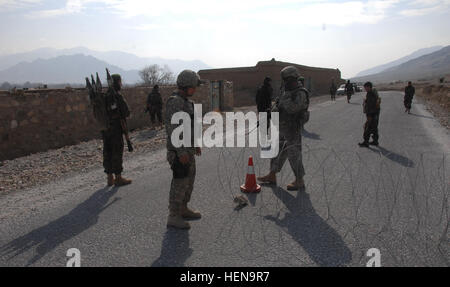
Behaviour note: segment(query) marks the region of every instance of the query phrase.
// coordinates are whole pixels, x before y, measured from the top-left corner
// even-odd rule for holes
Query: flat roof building
[[[294,66],[298,68],[300,73],[305,79],[305,87],[310,91],[312,96],[324,94],[328,94],[331,83],[334,78],[336,86],[343,82],[339,69],[335,69],[312,67],[292,63],[277,61],[273,59],[269,61],[261,61],[252,67],[244,67],[200,70],[198,73],[202,79],[207,79],[212,81],[217,80],[225,80],[233,82],[234,106],[244,106],[255,105],[255,98],[257,90],[263,83],[264,78],[267,76],[272,79],[272,86],[274,90],[274,97],[278,96],[280,91],[281,81],[280,71],[287,66]]]

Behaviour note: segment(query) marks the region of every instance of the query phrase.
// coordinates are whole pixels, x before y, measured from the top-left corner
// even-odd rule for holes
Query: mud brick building
[[[199,75],[203,79],[213,80],[222,79],[233,82],[234,106],[246,106],[255,104],[255,97],[258,87],[262,84],[265,77],[268,76],[272,78],[272,85],[274,89],[274,96],[278,96],[281,83],[280,76],[280,72],[284,67],[292,65],[298,68],[301,74],[305,79],[305,85],[311,92],[312,96],[320,95],[329,93],[329,87],[333,78],[337,84],[343,83],[339,69],[334,69],[311,67],[292,63],[277,61],[273,59],[269,61],[260,61],[253,67],[221,68],[223,69],[208,69],[199,71]]]

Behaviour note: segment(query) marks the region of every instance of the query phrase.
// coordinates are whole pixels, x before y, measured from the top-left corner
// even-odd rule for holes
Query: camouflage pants
[[[302,149],[301,136],[300,132],[286,136],[280,135],[279,148],[279,152],[277,157],[271,159],[270,166],[270,171],[276,173],[280,172],[283,166],[287,159],[288,159],[295,176],[299,179],[302,178],[305,174],[304,168],[302,160]]]
[[[123,157],[124,143],[121,126],[120,127],[120,123],[114,123],[108,130],[102,131],[103,147],[103,165],[105,173],[110,174],[118,174],[122,173],[123,169]]]
[[[183,178],[173,178],[171,183],[169,199],[169,210],[175,212],[179,211],[182,204],[187,204],[190,200],[193,189],[195,178],[196,172],[196,168],[195,157],[193,154],[189,154],[190,160],[186,167],[187,171],[187,176]],[[168,151],[167,156],[170,165],[172,165],[173,161],[175,158],[175,152],[171,151]]]

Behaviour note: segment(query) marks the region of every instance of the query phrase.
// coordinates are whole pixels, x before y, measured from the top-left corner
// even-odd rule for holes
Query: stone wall
[[[12,159],[21,156],[77,143],[100,137],[99,128],[93,117],[87,91],[86,89],[59,89],[55,90],[45,89],[24,91],[20,90],[14,93],[0,91],[0,160]],[[151,126],[149,114],[144,112],[147,95],[151,91],[150,87],[124,88],[122,92],[131,110],[131,116],[128,120],[129,130]],[[192,100],[203,105],[203,113],[209,112],[211,108],[210,85],[208,81],[204,86],[199,87]],[[227,110],[233,107],[232,89],[230,92],[231,83],[226,83],[224,106]],[[175,86],[164,86],[160,89],[164,103],[175,89]]]
[[[278,96],[281,83],[280,74],[281,69],[287,66],[292,65],[296,66],[299,70],[301,74],[305,79],[305,85],[311,92],[312,96],[320,95],[329,93],[329,88],[333,78],[337,84],[343,83],[339,69],[332,69],[311,67],[272,60],[273,61],[264,61],[258,62],[256,66],[252,67],[229,68],[201,70],[199,74],[201,78],[210,80],[223,79],[233,82],[234,106],[247,106],[255,104],[255,98],[258,87],[262,85],[264,79],[267,75],[272,78],[272,86],[274,89],[274,97]]]

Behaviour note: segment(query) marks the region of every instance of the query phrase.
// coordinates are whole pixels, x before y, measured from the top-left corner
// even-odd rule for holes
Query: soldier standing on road
[[[354,92],[353,84],[350,83],[350,80],[348,80],[345,86],[346,96],[347,94],[347,100],[349,104],[350,102],[351,97]]]
[[[121,176],[123,169],[123,153],[124,147],[123,132],[121,120],[125,119],[131,115],[127,104],[120,92],[122,85],[121,77],[118,73],[111,76],[113,82],[113,86],[109,88],[105,96],[106,111],[109,119],[108,128],[102,131],[103,147],[103,162],[104,170],[107,175],[107,183],[109,187],[113,185],[120,186],[130,184],[131,180],[126,179]]]
[[[187,205],[190,200],[194,185],[196,170],[195,155],[201,155],[201,149],[198,147],[194,147],[193,141],[194,131],[194,103],[187,98],[194,96],[196,89],[201,83],[199,76],[194,71],[188,70],[184,70],[179,75],[177,79],[178,90],[167,100],[166,105],[165,123],[167,135],[167,159],[173,171],[173,178],[171,183],[169,201],[169,213],[167,226],[183,229],[190,229],[190,224],[184,220],[191,219],[201,219],[201,214],[197,211],[191,210]],[[178,112],[185,112],[191,116],[191,138],[192,136],[191,146],[187,147],[186,146],[176,147],[171,143],[171,137],[173,130],[179,126],[171,123],[172,116]]]
[[[273,89],[271,85],[272,80],[268,77],[267,76],[264,80],[263,84],[258,90],[256,96],[256,102],[258,113],[261,112],[269,112],[272,104],[272,101]]]
[[[358,143],[360,147],[369,147],[369,145],[373,145],[378,146],[379,135],[378,132],[378,127],[380,111],[380,106],[381,100],[376,89],[374,89],[371,82],[367,82],[363,85],[367,93],[366,98],[363,105],[364,109],[364,114],[365,112],[367,118],[366,122],[364,126],[364,135],[363,133],[364,140],[362,143]],[[373,141],[369,143],[370,136],[372,136]]]
[[[267,121],[270,122],[270,110],[272,105],[272,101],[273,89],[271,85],[272,80],[268,77],[267,76],[264,80],[263,84],[258,90],[256,96],[256,101],[257,109],[258,113],[263,112],[267,112]],[[270,125],[267,125],[267,129],[268,129]]]
[[[410,113],[412,101],[413,98],[415,93],[415,89],[412,85],[412,83],[410,80],[405,88],[404,102],[405,108],[405,112],[408,112],[409,115]]]
[[[330,89],[331,100],[334,101],[336,99],[337,87],[334,81],[334,79],[333,79],[331,84]]]
[[[155,85],[150,93],[147,98],[147,110],[149,111],[151,119],[152,124],[154,124],[157,116],[159,124],[162,125],[162,106],[163,104],[161,95],[159,91],[159,86]]]
[[[270,173],[265,176],[256,178],[262,182],[276,184],[276,173],[280,172],[287,158],[288,159],[296,179],[286,187],[289,190],[297,190],[305,186],[303,178],[305,173],[302,161],[301,147],[301,130],[308,107],[307,98],[307,91],[299,85],[298,79],[300,76],[298,71],[294,66],[289,66],[281,70],[281,76],[285,84],[284,91],[277,100],[273,112],[279,112],[279,145],[280,149],[277,157],[271,159],[270,166]]]

